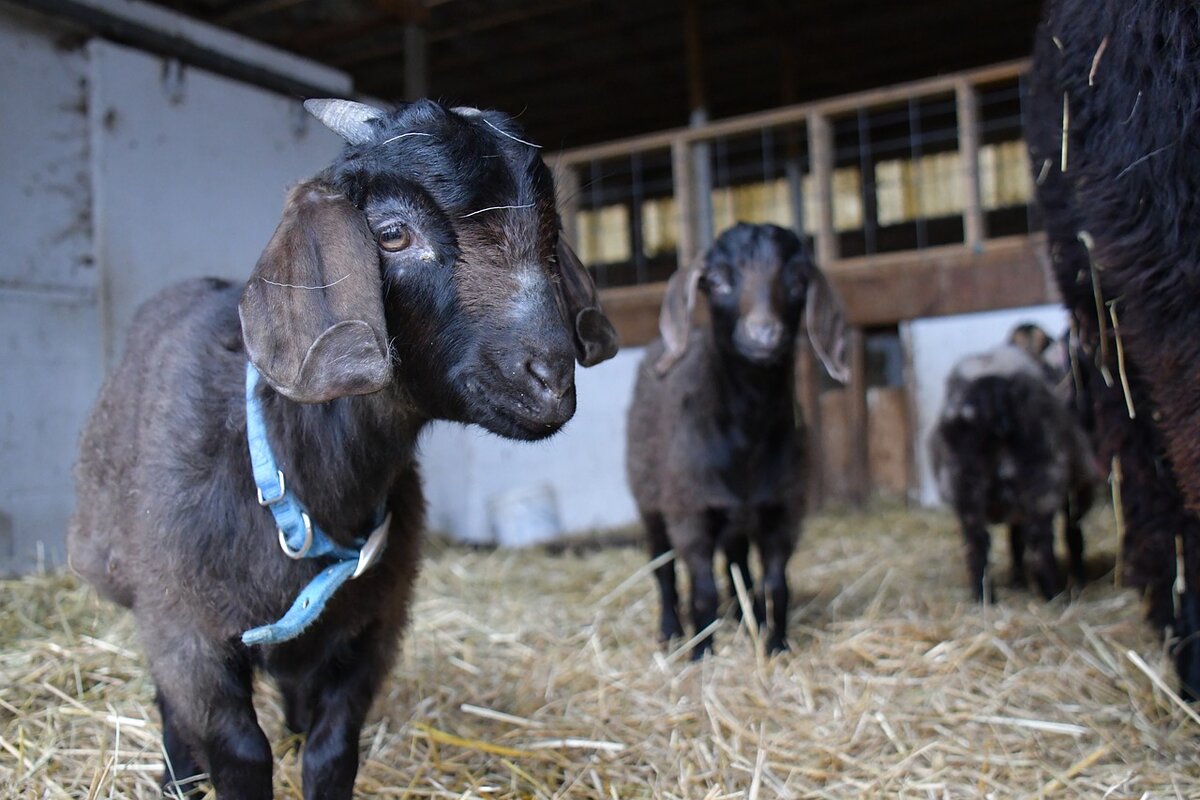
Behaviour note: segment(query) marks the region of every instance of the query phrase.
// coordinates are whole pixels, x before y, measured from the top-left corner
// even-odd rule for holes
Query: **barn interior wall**
[[[340,148],[336,137],[305,116],[298,101],[93,38],[42,17],[0,4],[0,94],[5,100],[0,130],[0,206],[5,254],[0,262],[0,530],[0,573],[26,571],[42,560],[48,565],[63,563],[65,525],[74,499],[71,473],[79,432],[105,373],[119,353],[135,309],[159,288],[185,278],[209,274],[244,280],[277,223],[287,186],[325,165]]]

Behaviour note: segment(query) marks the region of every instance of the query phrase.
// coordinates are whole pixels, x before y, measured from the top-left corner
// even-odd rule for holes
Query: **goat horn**
[[[357,102],[339,99],[309,99],[304,102],[304,108],[331,130],[353,145],[358,145],[370,141],[375,137],[376,129],[369,123],[384,116],[385,112],[372,106]]]

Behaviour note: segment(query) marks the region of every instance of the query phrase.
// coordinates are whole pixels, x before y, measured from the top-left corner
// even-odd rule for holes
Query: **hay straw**
[[[357,797],[622,799],[1038,796],[1200,797],[1200,768],[1195,711],[1170,696],[1174,670],[1156,635],[1141,622],[1139,598],[1105,580],[1092,582],[1072,601],[1043,602],[1031,593],[1003,588],[1008,569],[1005,548],[994,548],[992,571],[1002,592],[986,611],[969,600],[958,532],[948,515],[886,510],[869,514],[812,518],[791,567],[790,651],[768,659],[755,647],[752,590],[723,587],[729,610],[740,604],[743,622],[716,627],[716,654],[691,663],[686,645],[668,654],[656,643],[658,595],[641,547],[618,547],[579,555],[458,549],[432,543],[419,580],[411,628],[362,734]],[[0,615],[0,798],[154,798],[162,765],[154,693],[129,619],[67,575],[49,574],[3,583],[4,613]],[[262,680],[256,709],[276,755],[275,796],[289,800],[301,798],[299,739],[286,735],[279,694]],[[1085,521],[1092,574],[1110,570],[1117,541],[1111,515],[1100,508]]]
[[[1119,454],[1114,454],[1110,463],[1110,484],[1113,514],[1117,536],[1116,559],[1114,571],[1114,586],[1120,587],[1123,583],[1123,563],[1125,536],[1126,530],[1122,494],[1123,471]]]
[[[1120,330],[1115,300],[1107,304],[1113,325],[1113,330],[1118,362],[1118,371],[1129,418],[1134,419],[1136,415],[1129,382],[1126,371],[1123,343]]]
[[[1099,369],[1107,387],[1113,387],[1113,380],[1108,367],[1107,316],[1104,311],[1105,306],[1100,285],[1098,270],[1093,257],[1094,239],[1087,231],[1080,231],[1077,238],[1085,247],[1088,256],[1090,273],[1098,325],[1098,336],[1100,345],[1099,358]]]

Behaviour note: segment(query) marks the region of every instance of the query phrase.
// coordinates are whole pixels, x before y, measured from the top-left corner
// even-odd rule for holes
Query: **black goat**
[[[1063,584],[1054,551],[1054,518],[1061,506],[1066,511],[1066,535],[1072,576],[1080,585],[1085,581],[1081,519],[1090,506],[1095,475],[1087,439],[1064,400],[1056,394],[1043,363],[1018,346],[1006,345],[958,362],[947,380],[946,399],[930,441],[931,459],[941,495],[958,516],[964,538],[970,584],[977,601],[992,591],[987,575],[990,541],[987,524],[1002,523],[1009,525],[1013,584],[1025,585],[1025,546],[1031,550],[1031,571],[1039,588],[1047,600],[1062,591]]]
[[[84,432],[76,473],[78,500],[68,537],[71,564],[106,596],[132,609],[157,688],[167,762],[165,788],[205,770],[222,799],[271,797],[272,753],[251,703],[252,673],[259,667],[274,677],[282,690],[289,727],[306,735],[303,775],[305,798],[349,797],[358,769],[358,735],[378,686],[389,670],[408,612],[425,509],[413,448],[420,428],[435,417],[477,424],[503,436],[533,440],[555,433],[575,412],[573,356],[593,363],[615,352],[613,333],[598,310],[590,279],[560,239],[551,174],[508,116],[417,101],[389,112],[346,101],[308,101],[307,108],[350,143],[331,168],[291,190],[279,226],[245,286],[197,279],[167,289],[142,306],[131,329],[124,358],[106,382]],[[255,647],[242,643],[245,631],[275,620],[330,567],[331,558],[295,559],[257,487],[248,453],[247,418],[260,416],[289,493],[303,501],[314,527],[340,548],[356,551],[358,536],[378,525],[381,506],[390,516],[386,549],[374,565],[336,591],[322,615],[293,639]],[[247,358],[264,378],[247,398]]]
[[[763,564],[763,587],[755,596],[755,616],[765,624],[767,599],[773,603],[769,651],[785,648],[788,591],[785,568],[798,540],[806,497],[805,430],[793,397],[793,356],[803,311],[813,344],[837,377],[843,377],[844,323],[840,301],[795,234],[777,226],[740,224],[722,234],[697,267],[676,272],[669,283],[659,319],[662,339],[650,345],[641,364],[628,420],[627,467],[629,483],[646,527],[652,558],[673,549],[688,570],[691,584],[691,620],[698,634],[716,619],[718,597],[713,575],[713,553],[720,544],[731,570],[738,567],[751,589],[748,556],[751,541],[756,546]],[[662,602],[661,635],[665,641],[684,632],[678,617],[674,562],[656,569]],[[691,316],[698,290],[708,296],[711,325],[691,331]],[[710,635],[692,651],[695,658],[712,648]]]
[[[1173,628],[1177,666],[1186,692],[1200,694],[1200,436],[1200,349],[1195,341],[1200,324],[1200,235],[1194,230],[1200,196],[1200,6],[1164,0],[1054,0],[1048,4],[1036,38],[1027,119],[1027,138],[1057,284],[1073,317],[1087,361],[1080,370],[1101,460],[1114,465],[1125,515],[1124,577],[1150,597],[1149,617],[1157,626]],[[1176,581],[1185,591],[1175,598]]]

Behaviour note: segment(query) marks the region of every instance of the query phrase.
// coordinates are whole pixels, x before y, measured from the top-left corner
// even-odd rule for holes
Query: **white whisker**
[[[459,218],[467,218],[487,211],[513,209],[526,209],[534,207],[533,203],[518,205],[506,205],[487,207],[463,215]]]
[[[418,132],[408,132],[390,138],[380,143],[381,145],[385,145],[399,139],[411,136],[433,137],[434,135],[430,133]]]
[[[332,283],[316,286],[297,285],[293,284],[275,282],[265,278],[259,278],[264,282],[271,285],[287,288],[303,289],[310,290],[318,290],[331,287],[347,279],[351,275],[347,274]]]
[[[484,117],[484,122],[489,126],[504,136],[518,142],[537,149],[541,149],[542,146],[519,138],[501,129],[493,124]]]

